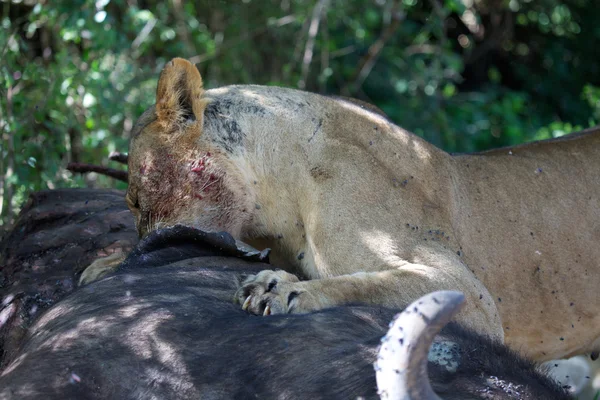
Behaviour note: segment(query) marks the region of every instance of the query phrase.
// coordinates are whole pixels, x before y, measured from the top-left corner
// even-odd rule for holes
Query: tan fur
[[[233,86],[202,92],[200,76],[192,65],[178,58],[161,73],[156,110],[146,112],[136,127],[129,154],[129,187],[127,198],[141,235],[159,227],[181,223],[207,230],[226,230],[240,239],[273,247],[275,258],[285,263],[286,269],[310,280],[296,282],[293,276],[267,271],[248,279],[235,297],[253,313],[303,312],[351,302],[363,302],[401,308],[425,293],[444,289],[461,290],[468,300],[457,321],[501,340],[539,361],[600,349],[600,202],[600,133],[595,129],[581,135],[471,155],[449,155],[374,113],[348,102],[294,90],[254,86]]]
[[[123,262],[126,256],[123,252],[116,252],[108,256],[97,259],[85,269],[80,277],[79,282],[80,285],[92,282],[113,271],[117,266]]]

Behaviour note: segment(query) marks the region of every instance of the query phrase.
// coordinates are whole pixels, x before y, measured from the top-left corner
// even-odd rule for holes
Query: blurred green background
[[[558,136],[593,125],[600,121],[600,71],[597,46],[600,41],[600,9],[596,0],[261,0],[147,1],[139,0],[53,1],[0,0],[0,232],[10,224],[30,191],[49,188],[83,185],[125,187],[122,183],[98,175],[74,176],[64,168],[70,160],[111,166],[106,158],[111,150],[127,151],[128,135],[137,117],[153,102],[158,75],[166,61],[175,56],[189,58],[199,67],[208,88],[235,83],[250,83],[296,87],[317,92],[353,96],[376,104],[399,124],[450,152],[467,152]]]

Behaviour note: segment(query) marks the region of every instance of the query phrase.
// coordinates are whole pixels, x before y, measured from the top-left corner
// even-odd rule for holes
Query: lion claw
[[[271,310],[269,305],[268,304],[265,308],[264,313],[263,311],[263,316],[267,316],[271,314]]]
[[[262,270],[258,274],[248,276],[243,282],[234,295],[234,301],[238,304],[242,304],[242,310],[246,311],[252,314],[265,316],[288,313],[297,311],[288,309],[290,292],[300,293],[305,291],[296,287],[300,283],[299,279],[295,275],[279,270],[275,271],[269,270]]]

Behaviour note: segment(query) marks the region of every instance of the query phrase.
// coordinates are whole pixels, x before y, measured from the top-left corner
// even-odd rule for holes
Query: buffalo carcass
[[[22,348],[0,377],[0,399],[238,399],[246,398],[323,399],[377,398],[374,364],[380,342],[397,310],[360,305],[341,307],[303,315],[251,316],[231,301],[243,276],[270,267],[261,262],[266,254],[242,247],[226,234],[208,234],[188,228],[176,227],[155,232],[143,240],[115,274],[76,291],[43,314],[31,328]],[[516,356],[505,348],[450,324],[438,335],[430,353],[429,372],[433,388],[443,399],[567,399],[565,392],[537,371],[533,364]]]
[[[45,310],[72,292],[76,287],[77,278],[83,269],[99,257],[130,250],[137,244],[138,238],[133,219],[123,200],[125,193],[117,190],[97,189],[58,189],[38,192],[31,194],[12,229],[3,236],[0,245],[0,370],[12,359],[21,345],[32,322]]]

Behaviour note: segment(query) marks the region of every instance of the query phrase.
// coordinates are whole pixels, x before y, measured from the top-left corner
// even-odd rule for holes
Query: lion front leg
[[[416,264],[407,264],[400,268],[379,272],[364,272],[330,278],[306,281],[301,281],[295,276],[286,272],[265,270],[246,279],[235,295],[235,300],[246,310],[253,314],[264,315],[290,313],[303,313],[351,303],[361,303],[396,308],[403,308],[423,295],[440,290],[456,290],[465,294],[466,306],[458,315],[455,320],[464,326],[502,341],[504,337],[502,326],[498,311],[491,295],[485,287],[463,266],[439,268]]]

